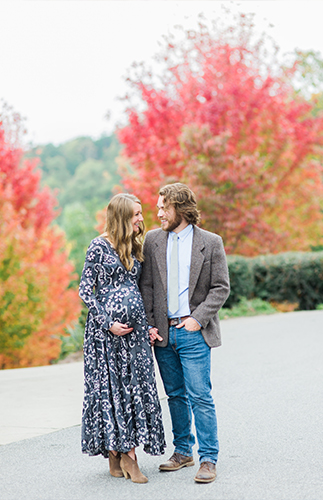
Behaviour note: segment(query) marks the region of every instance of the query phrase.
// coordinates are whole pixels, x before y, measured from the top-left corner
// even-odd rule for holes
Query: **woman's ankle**
[[[132,460],[136,460],[135,449],[136,448],[134,448],[130,450],[127,454]]]

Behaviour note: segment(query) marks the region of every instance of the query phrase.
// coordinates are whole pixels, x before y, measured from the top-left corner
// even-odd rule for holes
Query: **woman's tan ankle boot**
[[[115,477],[123,477],[123,473],[121,468],[120,466],[121,454],[118,452],[116,456],[110,451],[109,452],[109,464],[110,474]]]
[[[128,454],[121,453],[121,457],[120,466],[124,475],[126,479],[131,478],[132,482],[137,483],[146,483],[148,482],[148,478],[142,474],[139,468],[137,461],[137,457],[135,457],[135,460],[131,459]]]

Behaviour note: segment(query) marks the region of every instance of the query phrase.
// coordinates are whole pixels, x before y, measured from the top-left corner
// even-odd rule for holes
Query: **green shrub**
[[[227,257],[229,271],[231,290],[230,295],[225,303],[225,307],[231,307],[239,302],[242,297],[248,298],[248,299],[252,297],[254,289],[254,280],[252,264],[252,259],[245,258],[241,256],[233,255]]]
[[[59,337],[61,341],[61,351],[57,361],[65,359],[68,355],[73,353],[83,351],[84,331],[88,310],[84,303],[82,301],[82,307],[80,316],[78,322],[75,326],[66,328],[66,335],[62,335]]]
[[[66,331],[68,335],[64,335],[60,336],[62,342],[61,347],[61,351],[58,360],[62,360],[67,356],[72,353],[82,351],[83,345],[84,335],[84,331],[83,327],[79,324],[78,324],[73,327],[67,327]]]
[[[240,302],[242,298],[251,299],[256,297],[266,301],[281,303],[289,303],[298,304],[298,310],[309,310],[316,309],[323,301],[323,250],[315,252],[290,252],[273,255],[266,255],[253,258],[247,258],[235,255],[227,257],[231,287],[231,293],[225,304],[225,308],[231,308]]]
[[[298,302],[300,310],[310,310],[315,309],[317,305],[323,302],[323,252],[289,252],[275,255],[261,256],[252,259],[253,264],[254,286],[254,296],[255,296],[267,301],[284,302]]]

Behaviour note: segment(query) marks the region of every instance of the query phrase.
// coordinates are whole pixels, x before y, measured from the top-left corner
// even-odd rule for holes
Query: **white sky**
[[[323,2],[310,0],[216,1],[128,0],[43,0],[33,1],[0,0],[0,97],[26,118],[27,138],[35,144],[51,142],[56,144],[81,135],[89,135],[97,139],[104,132],[111,133],[117,120],[122,119],[122,105],[115,99],[126,92],[123,76],[134,61],[151,61],[152,57],[158,50],[158,41],[177,24],[194,28],[200,11],[212,19],[221,14],[221,4],[231,5],[232,10],[255,13],[255,23],[260,32],[271,23],[274,27],[267,29],[284,53],[298,47],[303,50],[312,49],[323,53],[322,21],[323,17]],[[112,113],[109,122],[105,117],[108,110]]]

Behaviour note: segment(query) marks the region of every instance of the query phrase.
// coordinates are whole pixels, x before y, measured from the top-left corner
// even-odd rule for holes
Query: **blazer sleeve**
[[[192,313],[192,316],[201,324],[203,328],[206,328],[209,322],[218,312],[225,302],[229,295],[230,291],[230,286],[228,269],[225,251],[224,248],[222,238],[217,235],[213,235],[211,253],[211,270],[208,293],[204,299],[197,306]]]
[[[139,284],[141,293],[142,295],[146,313],[149,326],[155,326],[155,321],[153,312],[154,290],[153,274],[152,253],[152,242],[148,232],[144,242],[143,250],[144,256],[144,261],[142,267],[142,271]]]

